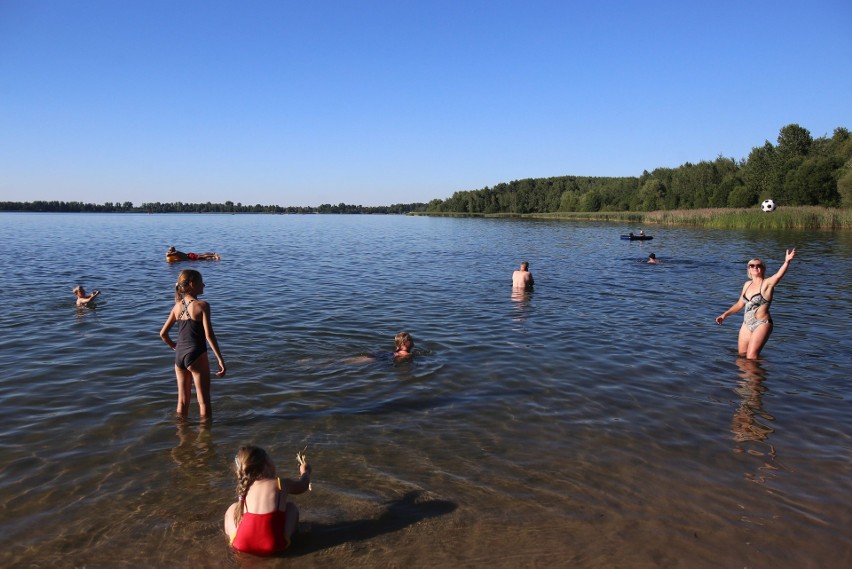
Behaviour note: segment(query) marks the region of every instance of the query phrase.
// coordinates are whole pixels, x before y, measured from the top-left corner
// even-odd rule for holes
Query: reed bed
[[[852,228],[852,209],[835,209],[812,206],[778,208],[775,212],[767,213],[751,208],[656,211],[647,213],[644,221],[648,224],[673,225],[694,225],[711,228],[728,229],[821,229],[831,230]]]
[[[567,212],[522,214],[416,213],[418,215],[457,217],[520,218],[529,219],[543,219],[573,221],[598,221],[627,222],[645,225],[689,225],[721,229],[796,229],[819,230],[845,230],[852,229],[852,208],[827,208],[815,206],[782,207],[769,214],[754,208],[727,208],[641,212]]]

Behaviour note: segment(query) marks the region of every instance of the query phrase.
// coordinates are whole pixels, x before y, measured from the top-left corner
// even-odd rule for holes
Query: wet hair
[[[181,302],[180,301],[186,293],[186,288],[189,283],[194,282],[199,282],[202,278],[199,271],[192,269],[185,269],[180,274],[175,286],[175,302]]]
[[[529,266],[529,264],[527,261],[523,261],[522,263],[521,261],[521,269],[523,270],[527,270]]]
[[[654,253],[650,253],[649,255],[649,259],[656,259],[656,257]]]
[[[259,447],[251,445],[244,445],[239,448],[234,460],[234,469],[237,480],[236,491],[239,504],[234,513],[234,522],[237,527],[242,517],[246,496],[251,486],[257,479],[275,477],[275,469],[265,450]]]
[[[758,262],[763,269],[765,275],[766,268],[765,264],[762,260],[758,258],[754,258],[753,260]],[[747,265],[746,274],[747,272],[747,276],[750,280],[754,280],[749,270],[748,266]],[[747,264],[751,263],[751,261],[750,260]]]
[[[414,344],[412,338],[408,332],[403,331],[396,334],[395,339],[395,351],[399,351],[401,348],[405,347],[405,344],[410,343],[412,348]]]
[[[84,291],[83,287],[80,285],[76,285],[72,290],[72,292],[76,295],[79,293],[83,293]]]

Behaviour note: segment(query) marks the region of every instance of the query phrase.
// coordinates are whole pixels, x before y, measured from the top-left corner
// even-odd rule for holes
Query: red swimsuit
[[[281,495],[279,478],[279,490],[275,510],[271,512],[262,514],[256,514],[246,511],[243,514],[236,532],[231,541],[232,547],[239,551],[257,555],[270,555],[285,549],[291,544],[285,534],[286,513],[279,509]]]

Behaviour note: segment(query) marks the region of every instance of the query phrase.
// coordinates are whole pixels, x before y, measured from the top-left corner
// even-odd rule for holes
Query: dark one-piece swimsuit
[[[182,300],[183,308],[178,318],[178,336],[175,351],[175,366],[181,369],[187,369],[201,356],[207,352],[207,347],[206,338],[203,325],[201,321],[191,319],[188,310],[189,305],[196,300],[193,299],[188,302]],[[186,313],[186,319],[182,318]]]

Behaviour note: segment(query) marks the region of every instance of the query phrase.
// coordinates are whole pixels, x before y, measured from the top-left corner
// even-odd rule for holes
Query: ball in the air
[[[771,199],[767,199],[762,202],[761,207],[762,211],[767,212],[771,212],[775,210],[776,206],[775,202]]]

